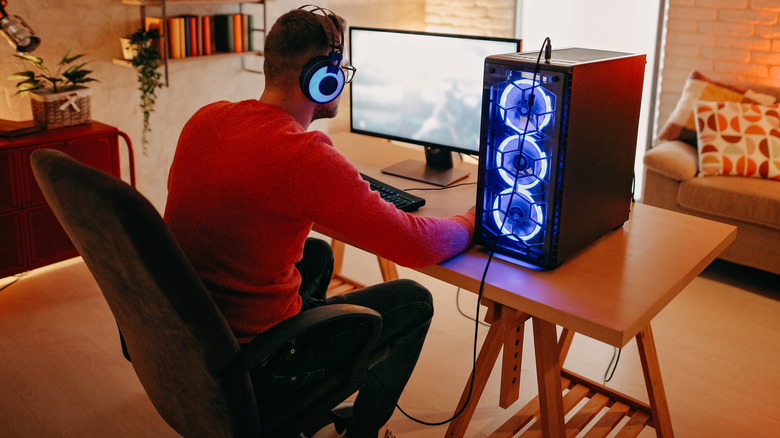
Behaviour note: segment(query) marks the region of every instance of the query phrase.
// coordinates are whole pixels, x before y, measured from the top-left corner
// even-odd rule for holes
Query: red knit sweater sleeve
[[[359,175],[359,171],[333,146],[329,138],[322,133],[311,135],[310,144],[303,148],[306,152],[299,159],[294,178],[292,202],[293,208],[306,217],[336,233],[355,245],[401,265],[414,268],[434,264],[458,254],[466,249],[470,244],[474,228],[474,216],[472,212],[448,218],[419,217],[403,212],[380,198]]]

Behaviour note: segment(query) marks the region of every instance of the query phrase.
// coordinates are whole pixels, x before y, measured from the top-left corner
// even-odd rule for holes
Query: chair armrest
[[[682,141],[666,141],[660,143],[648,151],[644,158],[644,163],[648,169],[652,170],[677,181],[682,181],[694,177],[698,171],[698,152],[696,148]]]
[[[324,330],[330,325],[337,322],[357,325],[366,322],[370,325],[370,334],[366,343],[366,360],[381,331],[382,319],[380,314],[373,310],[362,306],[347,304],[331,304],[307,310],[285,320],[268,329],[243,346],[242,350],[234,364],[237,369],[248,371],[256,367],[277,353],[279,349],[292,340],[311,332],[318,332]]]

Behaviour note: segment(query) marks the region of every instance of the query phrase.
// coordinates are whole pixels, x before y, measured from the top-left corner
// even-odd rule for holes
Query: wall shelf
[[[159,17],[162,18],[163,27],[163,49],[161,66],[165,69],[163,75],[166,87],[169,82],[168,66],[170,62],[190,61],[195,59],[240,57],[242,70],[254,73],[263,74],[263,72],[246,68],[244,64],[244,56],[263,56],[262,51],[257,50],[236,52],[212,52],[211,54],[176,58],[171,58],[169,44],[170,32],[168,28],[168,5],[207,5],[230,4],[238,5],[238,13],[243,14],[244,10],[243,5],[263,4],[262,18],[262,27],[253,27],[249,30],[250,39],[255,32],[263,32],[264,38],[267,28],[267,24],[265,0],[121,0],[124,5],[139,7],[141,18],[141,26],[145,25],[147,14],[147,7],[160,9]],[[132,66],[131,60],[115,59],[114,64]]]

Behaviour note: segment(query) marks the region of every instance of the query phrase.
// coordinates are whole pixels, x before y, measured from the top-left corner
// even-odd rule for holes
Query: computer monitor
[[[382,170],[386,173],[442,186],[446,186],[468,175],[465,170],[452,167],[452,151],[477,155],[479,150],[484,61],[487,56],[519,52],[522,47],[521,40],[517,39],[407,31],[360,27],[351,27],[348,54],[350,63],[358,69],[350,88],[351,132],[424,146],[426,161],[408,160]]]

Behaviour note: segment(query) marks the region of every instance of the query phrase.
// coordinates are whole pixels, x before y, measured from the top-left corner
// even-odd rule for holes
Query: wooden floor
[[[160,419],[146,397],[129,364],[122,358],[114,321],[93,280],[79,258],[26,274],[12,285],[13,277],[0,280],[0,437],[165,437],[177,435]],[[676,437],[777,438],[780,424],[780,278],[718,262],[683,291],[652,323]],[[473,316],[476,302],[473,295],[401,267],[400,275],[418,280],[434,292],[436,314],[424,351],[400,404],[407,413],[430,423],[445,420],[451,415],[470,370],[475,324],[457,310]],[[613,348],[576,335],[566,367],[600,382],[613,354]],[[646,402],[644,385],[634,342],[627,344],[609,386]],[[484,437],[512,413],[497,406],[497,379],[491,378],[466,436]],[[376,258],[348,247],[344,273],[367,284],[380,281]],[[447,426],[430,427],[414,423],[397,411],[388,425],[398,437],[443,437]],[[519,406],[535,395],[535,371],[531,341],[526,340]],[[480,327],[479,340],[486,334],[486,327]],[[654,435],[643,431],[642,437]]]

